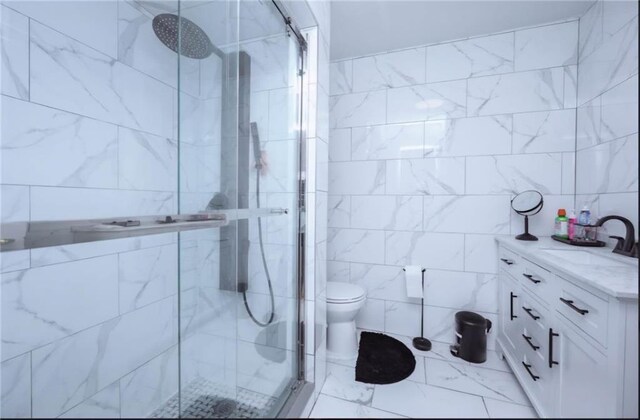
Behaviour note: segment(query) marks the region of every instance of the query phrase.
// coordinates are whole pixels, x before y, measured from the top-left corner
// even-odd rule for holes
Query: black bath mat
[[[368,332],[361,333],[356,370],[356,381],[374,384],[389,384],[401,381],[411,375],[415,369],[416,361],[410,349],[406,347],[403,343],[385,334]]]

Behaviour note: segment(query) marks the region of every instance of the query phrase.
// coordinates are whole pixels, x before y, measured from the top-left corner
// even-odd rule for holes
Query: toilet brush
[[[414,337],[412,341],[415,348],[422,351],[427,351],[431,350],[432,346],[431,341],[424,337],[424,274],[426,270],[424,268],[421,270],[422,274],[422,286],[421,309],[421,331],[420,337]],[[403,271],[407,271],[404,269],[403,267]]]

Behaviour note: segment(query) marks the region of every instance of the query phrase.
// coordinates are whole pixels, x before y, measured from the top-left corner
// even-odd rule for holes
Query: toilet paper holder
[[[424,351],[430,351],[432,347],[432,343],[428,339],[424,337],[424,274],[426,270],[425,268],[422,268],[422,291],[423,291],[421,299],[421,316],[420,321],[421,327],[421,331],[420,337],[414,337],[412,341],[414,347],[419,350]],[[404,267],[402,271],[406,271]]]

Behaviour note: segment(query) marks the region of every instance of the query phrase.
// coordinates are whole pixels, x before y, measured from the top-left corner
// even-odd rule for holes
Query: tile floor
[[[373,385],[355,381],[355,360],[328,363],[326,381],[309,417],[314,418],[387,418],[410,417],[418,418],[441,417],[502,418],[533,418],[538,417],[505,361],[500,360],[495,352],[489,351],[487,361],[479,366],[451,356],[447,344],[434,342],[432,351],[424,352],[412,348],[410,337],[389,334],[404,343],[412,350],[416,358],[416,369],[410,377],[398,383],[387,385]]]

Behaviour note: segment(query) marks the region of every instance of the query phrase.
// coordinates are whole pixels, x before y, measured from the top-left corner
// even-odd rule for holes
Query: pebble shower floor
[[[237,388],[235,392],[229,388],[202,378],[198,378],[185,387],[180,394],[175,394],[162,406],[154,411],[149,417],[154,418],[256,418],[270,416],[276,400],[272,397],[242,388]],[[179,413],[180,407],[178,402],[182,397],[182,413]]]

